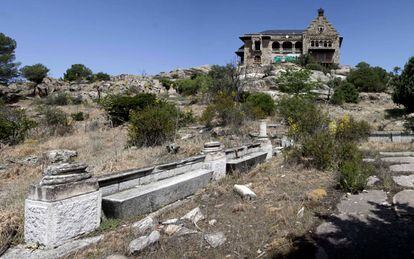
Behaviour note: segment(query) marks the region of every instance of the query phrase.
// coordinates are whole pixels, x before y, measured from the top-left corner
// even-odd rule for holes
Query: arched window
[[[327,41],[324,41],[324,47],[328,47],[328,45]]]
[[[254,49],[257,51],[259,51],[261,48],[260,44],[261,46],[260,41],[255,41],[254,44]]]
[[[315,42],[313,41],[311,41],[311,47],[314,47],[315,46]]]
[[[279,42],[274,42],[273,41],[272,46],[273,51],[278,51],[280,49],[280,45]]]
[[[301,51],[302,49],[302,42],[299,41],[295,43],[295,47],[296,51]]]
[[[283,49],[283,50],[287,50],[288,51],[292,50],[292,42],[286,41],[285,43],[284,41],[282,45]]]
[[[261,63],[261,56],[258,56],[258,55],[254,57],[254,63],[259,64]]]

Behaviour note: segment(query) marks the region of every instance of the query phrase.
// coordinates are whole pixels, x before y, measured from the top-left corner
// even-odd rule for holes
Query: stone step
[[[410,156],[414,156],[414,152],[408,151],[399,151],[397,152],[380,152],[380,156],[383,157],[401,157]]]
[[[112,218],[127,218],[151,212],[171,203],[189,196],[193,194],[199,189],[207,185],[213,177],[213,171],[204,169],[199,169],[162,180],[139,186],[103,197],[102,202],[102,207],[106,216]]]
[[[229,159],[226,164],[226,171],[231,173],[235,171],[244,172],[246,172],[253,167],[260,163],[262,163],[266,160],[267,152],[254,152],[243,156],[239,158]]]
[[[414,163],[414,157],[408,156],[398,156],[394,157],[385,157],[381,158],[381,161],[389,163],[397,164],[406,163]]]
[[[392,165],[389,167],[391,172],[414,172],[414,163],[409,163],[411,164],[398,164]]]

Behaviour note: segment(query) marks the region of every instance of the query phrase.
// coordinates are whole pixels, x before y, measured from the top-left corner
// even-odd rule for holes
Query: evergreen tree
[[[16,41],[2,33],[0,33],[0,84],[5,84],[5,85],[9,84],[12,79],[18,76],[18,69],[19,63],[13,62],[15,61],[15,57]]]

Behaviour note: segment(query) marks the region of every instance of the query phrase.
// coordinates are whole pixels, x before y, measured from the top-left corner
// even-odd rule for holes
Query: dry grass
[[[334,175],[328,172],[323,172],[296,167],[286,168],[280,158],[275,158],[270,162],[259,166],[250,173],[237,176],[228,176],[221,181],[212,183],[205,189],[196,194],[194,198],[180,207],[161,214],[159,220],[181,217],[190,210],[199,206],[207,219],[197,224],[204,234],[219,231],[224,232],[227,239],[225,244],[217,248],[210,248],[200,234],[178,237],[170,237],[162,236],[159,247],[154,250],[148,250],[139,256],[147,258],[225,258],[255,257],[264,251],[267,256],[286,253],[295,245],[295,237],[309,235],[319,221],[316,213],[331,213],[338,197],[338,193],[333,187],[335,183]],[[113,253],[128,254],[127,245],[134,237],[131,233],[124,235],[125,230],[122,226],[120,229],[112,232],[107,236],[98,245],[77,254],[75,258],[84,258],[88,256],[94,258],[101,258]],[[256,200],[250,201],[243,200],[231,190],[235,183],[252,183],[252,189],[258,196]],[[318,202],[311,201],[306,198],[309,191],[323,187],[328,193],[328,197]],[[305,208],[303,217],[298,217],[297,213],[303,207]],[[214,226],[209,225],[208,221],[214,219],[218,221]]]
[[[413,151],[414,149],[414,143],[405,143],[385,142],[367,141],[360,144],[360,149],[365,152],[368,153],[373,153],[383,151]]]

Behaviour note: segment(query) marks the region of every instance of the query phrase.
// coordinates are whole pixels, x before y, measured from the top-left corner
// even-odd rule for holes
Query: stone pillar
[[[280,53],[283,53],[283,41],[279,41],[279,49]]]
[[[268,153],[267,154],[266,159],[270,159],[273,155],[273,149],[272,144],[267,134],[267,124],[265,120],[261,120],[260,123],[260,131],[259,135],[258,140],[259,141],[261,150]]]
[[[66,163],[47,167],[43,173],[43,177],[39,184],[30,186],[29,193],[25,201],[25,221],[24,234],[26,243],[38,243],[43,245],[47,248],[52,248],[60,245],[71,239],[94,230],[99,227],[101,215],[101,193],[96,179],[91,177],[90,173],[86,171],[87,165],[79,163]]]
[[[213,170],[213,178],[214,180],[218,180],[222,178],[226,175],[226,161],[227,163],[226,155],[223,149],[223,145],[219,142],[213,141],[215,142],[208,142],[204,144],[204,148],[202,152],[204,154],[206,154],[205,163],[204,167],[207,169]]]
[[[290,42],[292,43],[292,53],[295,53],[296,51],[295,44],[297,43],[294,41]]]

